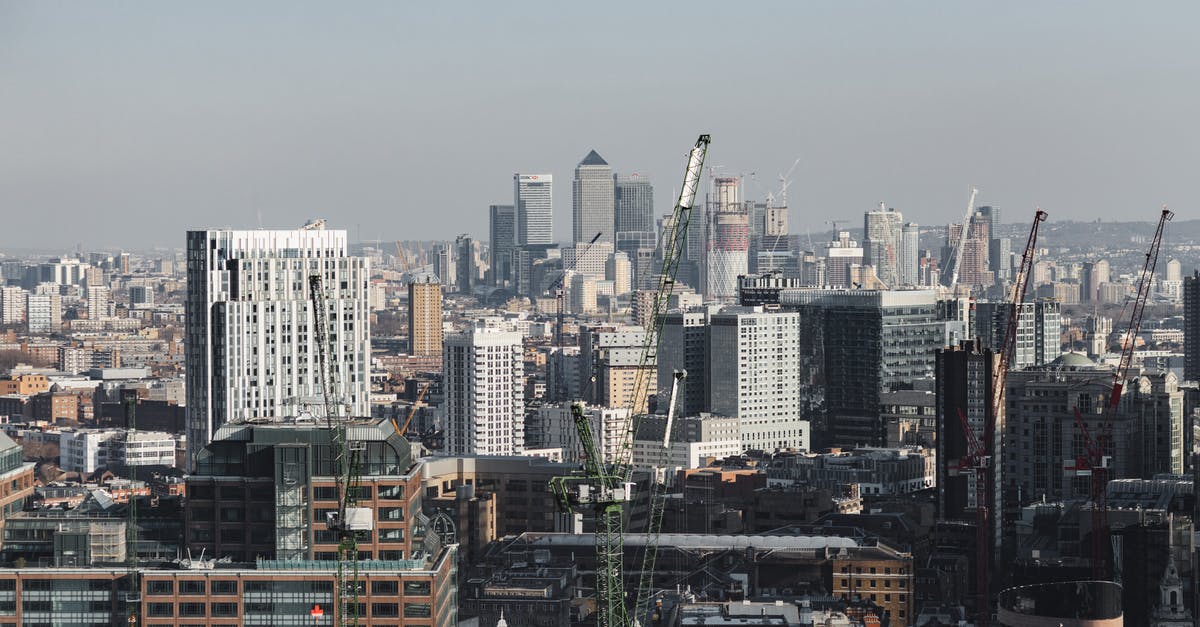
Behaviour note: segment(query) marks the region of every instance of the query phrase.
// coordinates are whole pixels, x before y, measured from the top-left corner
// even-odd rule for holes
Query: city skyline
[[[1183,121],[1200,99],[1194,85],[1175,77],[1195,75],[1200,55],[1185,29],[1197,7],[1178,3],[1173,21],[1148,11],[1080,11],[1068,6],[1039,6],[1037,12],[982,5],[911,9],[880,3],[825,7],[808,5],[721,13],[721,31],[756,35],[711,37],[716,6],[643,8],[637,21],[620,20],[621,11],[532,11],[533,20],[484,6],[474,9],[482,19],[463,21],[454,8],[360,4],[353,14],[301,7],[279,20],[281,4],[226,11],[200,6],[168,11],[146,4],[140,12],[28,4],[6,5],[4,17],[7,146],[0,158],[0,200],[12,220],[0,247],[176,245],[181,216],[193,228],[291,225],[324,214],[350,230],[401,239],[451,238],[465,224],[473,238],[486,237],[486,206],[508,202],[507,177],[515,172],[548,172],[565,180],[581,155],[594,148],[619,172],[640,172],[653,178],[659,214],[673,203],[679,143],[700,130],[714,134],[712,165],[723,175],[756,173],[744,195],[756,199],[778,190],[777,176],[799,157],[789,190],[792,233],[821,229],[828,215],[854,216],[882,200],[929,226],[958,220],[970,185],[981,187],[980,202],[1018,211],[1042,204],[1058,219],[1114,219],[1164,202],[1183,209],[1196,199],[1186,184],[1200,129]],[[555,240],[569,239],[570,188],[555,189]],[[482,116],[467,110],[484,93],[499,93]],[[624,36],[619,53],[603,35],[619,22]],[[36,228],[39,215],[64,216],[55,230]],[[706,61],[691,75],[677,70],[695,53]],[[735,87],[724,92],[703,87],[719,76]],[[87,55],[63,55],[77,46],[93,51]],[[854,24],[849,35],[827,24]]]

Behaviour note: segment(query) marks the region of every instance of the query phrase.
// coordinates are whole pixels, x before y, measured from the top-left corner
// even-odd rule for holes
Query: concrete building
[[[61,330],[62,324],[62,303],[61,296],[56,293],[37,293],[28,295],[27,302],[26,319],[28,332],[32,334],[45,333],[55,333]]]
[[[634,173],[627,175],[614,175],[615,233],[645,233],[650,235],[650,247],[653,247],[654,225],[653,185],[649,177]]]
[[[1194,271],[1192,276],[1186,277],[1183,282],[1184,324],[1184,350],[1185,356],[1184,379],[1188,381],[1200,381],[1200,271]]]
[[[708,309],[690,309],[686,311],[672,311],[665,314],[660,336],[659,349],[657,355],[657,389],[670,391],[675,371],[687,371],[687,378],[680,383],[678,415],[693,416],[710,410],[708,387],[709,358],[708,339]]]
[[[886,291],[799,288],[782,290],[780,297],[782,307],[799,314],[800,359],[799,370],[806,375],[799,383],[802,404],[822,421],[818,434],[822,445],[849,448],[863,445],[880,446],[886,439],[886,429],[880,414],[880,393],[910,387],[916,380],[932,378],[934,372],[935,350],[944,346],[949,322],[939,315],[937,292],[932,290]]]
[[[489,283],[494,286],[507,286],[513,281],[513,253],[518,245],[516,223],[516,211],[514,205],[489,205]]]
[[[887,208],[881,202],[879,209],[866,212],[864,216],[864,256],[863,263],[875,267],[877,276],[885,285],[894,288],[902,284],[900,274],[903,215],[893,208]]]
[[[577,245],[591,241],[596,234],[601,234],[599,240],[615,245],[614,188],[614,180],[611,167],[595,150],[591,150],[577,166],[575,170],[572,188],[572,240]]]
[[[919,262],[921,254],[919,241],[920,229],[919,224],[908,222],[902,226],[899,252],[898,271],[898,285],[903,286],[921,286]]]
[[[561,448],[564,462],[578,464],[584,459],[584,448],[579,438],[570,404],[557,404],[539,407],[527,420],[526,429],[529,434],[538,433],[536,448]],[[614,463],[621,449],[623,436],[628,430],[630,415],[628,407],[611,407],[585,406],[585,411],[594,439],[594,445],[605,463]],[[527,449],[532,447],[527,440]]]
[[[744,448],[769,451],[792,448],[810,450],[810,422],[802,417],[800,402],[800,321],[797,313],[759,308],[727,307],[709,317],[709,357],[707,385],[711,412],[741,419],[741,437]]]
[[[328,362],[338,368],[337,385],[331,396],[343,399],[351,415],[369,414],[370,314],[367,290],[370,273],[368,259],[347,255],[347,236],[344,230],[327,230],[322,219],[295,230],[196,230],[187,233],[188,279],[185,346],[189,460],[193,460],[220,425],[233,420],[287,415],[299,406],[297,399],[319,397],[324,373],[317,368],[316,321],[310,300],[310,275],[321,275],[330,329],[326,329]]]
[[[159,466],[174,467],[178,442],[177,438],[168,433],[149,431],[124,432],[120,437],[110,440],[109,462],[116,468],[132,466]]]
[[[1007,385],[1006,428],[1004,432],[1004,449],[1011,452],[1003,458],[1004,486],[1009,490],[1019,490],[1024,502],[1044,499],[1054,501],[1090,498],[1090,478],[1071,470],[1085,454],[1074,414],[1077,409],[1089,433],[1100,433],[1103,409],[1110,394],[1112,367],[1099,365],[1080,353],[1067,353],[1051,364],[1010,372]],[[1151,478],[1157,474],[1182,474],[1184,449],[1183,394],[1173,373],[1151,372],[1131,375],[1125,386],[1119,405],[1113,415],[1112,435],[1104,454],[1111,457],[1108,474],[1110,479]]]
[[[995,524],[994,535],[999,543],[1001,517],[993,513],[1004,511],[1001,486],[1007,469],[1000,460],[1006,459],[1004,436],[1006,431],[1005,412],[995,413],[994,372],[999,360],[993,351],[973,341],[965,341],[955,346],[936,351],[936,437],[938,458],[937,469],[937,511],[941,520],[974,520],[976,506],[982,501],[988,503]],[[978,495],[974,475],[959,471],[960,462],[969,452],[960,413],[964,416],[976,439],[987,446],[994,462],[992,466],[993,478],[989,495]],[[993,428],[990,434],[984,428],[990,422]]]
[[[1103,260],[1092,262],[1085,262],[1080,271],[1080,291],[1079,302],[1084,303],[1099,300],[1101,285],[1111,282],[1111,269],[1108,261]]]
[[[1010,367],[1016,369],[1047,364],[1057,359],[1062,352],[1060,338],[1062,330],[1062,321],[1059,302],[1047,299],[1040,299],[1034,302],[1021,303],[1021,313],[1018,323],[1014,352]],[[998,351],[1003,347],[1009,318],[1014,306],[1010,303],[982,301],[975,303],[970,327],[972,336],[980,338],[988,349]]]
[[[811,486],[837,493],[845,486],[858,484],[861,496],[892,496],[909,494],[934,488],[937,481],[934,450],[916,447],[893,448],[862,448],[851,451],[843,451],[777,456],[768,471],[771,479],[786,479],[807,486]]]
[[[663,446],[666,427],[666,416],[658,415],[645,416],[640,422],[633,444],[633,466],[640,469],[664,468],[668,477],[673,477],[680,470],[702,468],[715,461],[742,454],[741,419],[702,413],[695,416],[677,417],[667,447]]]
[[[737,296],[737,277],[749,274],[749,218],[744,204],[739,201],[738,194],[739,178],[715,178],[713,182],[713,193],[708,197],[706,218],[705,257],[703,268],[705,299],[732,302]]]
[[[24,323],[26,319],[27,301],[28,295],[26,291],[19,287],[13,286],[0,287],[0,324],[13,325]]]
[[[59,435],[60,467],[67,471],[91,474],[102,468],[109,467],[112,441],[124,435],[120,430],[105,430],[86,429],[73,431],[62,431]]]
[[[433,275],[425,275],[410,281],[408,285],[408,307],[409,351],[410,355],[419,356],[441,355],[443,342],[442,297],[441,284]]]
[[[633,280],[633,269],[628,255],[618,250],[608,258],[605,264],[605,280],[612,282],[613,296],[625,296],[631,292]]]
[[[864,260],[864,250],[856,241],[851,239],[849,232],[839,232],[835,240],[827,244],[826,251],[825,284],[832,287],[851,287],[852,268],[862,265]]]
[[[478,320],[464,332],[450,335],[444,340],[443,373],[446,452],[455,455],[509,455],[522,452],[524,445],[524,369],[521,334],[500,328],[496,320]]]
[[[553,245],[553,205],[552,201],[553,179],[551,174],[519,174],[514,174],[514,202],[516,218],[517,245],[522,247],[532,245]]]

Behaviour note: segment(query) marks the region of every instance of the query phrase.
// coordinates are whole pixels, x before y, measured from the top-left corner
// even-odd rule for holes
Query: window
[[[220,489],[221,499],[240,500],[244,499],[246,491],[244,487],[238,486],[225,486]]]
[[[339,497],[338,496],[337,488],[333,486],[317,486],[313,488],[313,496],[314,500],[329,501],[337,501]]]
[[[205,581],[201,580],[184,580],[179,582],[179,590],[180,595],[202,595],[206,594],[206,589]]]
[[[151,580],[146,583],[148,595],[155,596],[169,596],[173,594],[174,586],[173,581],[167,580]]]
[[[427,618],[431,617],[431,604],[427,603],[404,603],[404,617],[409,618]]]
[[[405,581],[404,586],[404,592],[406,596],[428,596],[431,592],[431,585],[429,581]]]
[[[213,603],[211,609],[211,616],[216,617],[233,617],[238,615],[238,603]]]
[[[179,606],[179,616],[184,617],[201,617],[206,615],[206,605],[203,603],[181,603]]]
[[[171,603],[148,603],[148,615],[151,617],[172,617],[174,614],[174,605]]]
[[[226,594],[237,594],[237,580],[215,580],[211,582],[211,594],[217,595]]]
[[[395,543],[404,541],[404,529],[379,529],[379,541],[382,543]]]
[[[383,499],[404,499],[404,485],[379,485],[378,498]],[[435,490],[435,488],[430,488],[431,490]]]
[[[391,580],[385,581],[372,581],[371,588],[372,595],[396,595],[398,592],[398,582]]]
[[[240,522],[245,520],[245,512],[244,508],[238,507],[226,507],[221,509],[221,520],[224,522]]]
[[[22,591],[48,591],[52,589],[52,582],[48,579],[27,579],[22,582]]]
[[[397,603],[374,603],[371,607],[371,613],[372,617],[399,617],[399,607]]]

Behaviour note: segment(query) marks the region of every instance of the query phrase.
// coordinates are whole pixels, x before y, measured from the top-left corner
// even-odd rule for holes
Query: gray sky
[[[882,199],[924,225],[959,219],[970,183],[982,188],[980,202],[999,204],[1011,222],[1041,204],[1056,219],[1153,219],[1166,201],[1185,219],[1196,216],[1200,94],[1200,3],[1030,2],[889,2],[682,3],[308,2],[0,2],[0,247],[182,246],[184,229],[215,226],[289,227],[319,214],[365,239],[449,238],[462,231],[485,236],[487,204],[510,202],[513,171],[554,173],[556,233],[569,234],[570,178],[575,164],[593,147],[619,171],[648,173],[655,180],[657,212],[669,211],[690,144],[701,131],[714,135],[709,162],[728,173],[757,172],[747,191],[760,198],[799,157],[789,194],[793,232],[823,230],[831,217],[861,225],[861,214]]]

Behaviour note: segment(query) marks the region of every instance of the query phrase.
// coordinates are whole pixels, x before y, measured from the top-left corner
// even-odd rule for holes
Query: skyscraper
[[[800,396],[800,331],[799,316],[796,312],[766,311],[760,307],[727,307],[709,317],[709,397],[712,413],[741,419],[741,439],[744,448],[770,451],[789,448],[810,450],[810,423],[801,417]]]
[[[552,174],[514,174],[514,194],[515,220],[518,246],[537,245],[549,245],[553,243],[553,233]]]
[[[338,387],[332,395],[348,404],[349,415],[368,415],[369,401],[370,333],[368,295],[369,265],[367,259],[347,255],[345,230],[326,230],[322,219],[297,230],[200,230],[187,232],[188,278],[185,343],[189,466],[194,465],[196,454],[211,440],[216,429],[227,421],[282,416],[297,411],[303,399],[320,397],[323,374],[317,364],[315,318],[310,299],[309,277],[315,273],[322,277],[329,325],[327,354],[331,365],[338,367]]]
[[[1080,274],[1080,302],[1089,302],[1097,300],[1100,287],[1102,284],[1110,282],[1111,276],[1109,264],[1105,259],[1093,262],[1084,262]]]
[[[443,346],[442,305],[441,283],[432,275],[425,275],[408,283],[408,323],[410,338],[409,354],[416,356],[442,355]]]
[[[600,156],[596,151],[591,150],[578,165],[575,171],[572,189],[572,241],[577,244],[590,241],[597,233],[601,234],[599,241],[615,244],[614,192],[614,180],[611,167]]]
[[[516,213],[513,205],[490,205],[489,210],[489,270],[490,284],[494,286],[503,286],[509,284],[513,278],[513,251],[517,246]]]
[[[901,234],[898,271],[898,280],[900,286],[916,286],[921,284],[919,274],[920,244],[919,240],[920,230],[918,224],[910,222],[903,225]]]
[[[834,235],[838,238],[828,244],[826,259],[826,281],[828,285],[836,287],[851,287],[851,268],[863,264],[864,251],[857,242],[851,239],[849,232],[842,231]]]
[[[657,389],[670,391],[675,370],[687,371],[687,378],[682,381],[679,393],[679,411],[681,416],[694,416],[710,410],[708,387],[709,350],[708,345],[708,312],[705,308],[685,311],[672,311],[665,314],[657,356]]]
[[[1194,271],[1193,275],[1185,278],[1183,282],[1183,293],[1185,328],[1185,358],[1184,379],[1188,381],[1200,381],[1200,271]]]
[[[900,285],[899,266],[903,218],[901,213],[880,203],[879,210],[868,211],[864,215],[864,263],[875,267],[877,277],[890,288]]]
[[[1035,302],[1023,302],[1011,364],[1013,370],[1050,363],[1062,353],[1060,340],[1061,328],[1060,302],[1042,299]],[[970,328],[972,337],[980,338],[983,346],[997,352],[1003,346],[1009,317],[1013,309],[1013,303],[981,301],[975,304]]]
[[[704,294],[707,299],[732,301],[737,295],[737,276],[749,274],[749,217],[743,204],[738,201],[738,178],[715,178],[713,186],[713,193],[709,196],[707,218],[707,235],[705,245],[704,282]]]
[[[653,187],[649,178],[634,173],[627,175],[615,175],[614,191],[615,211],[615,232],[646,232],[654,234],[654,220]]]
[[[445,438],[446,453],[453,455],[509,455],[520,453],[524,447],[524,381],[521,334],[501,328],[498,320],[476,320],[474,325],[463,332],[447,336],[444,343],[443,366],[446,429]]]

